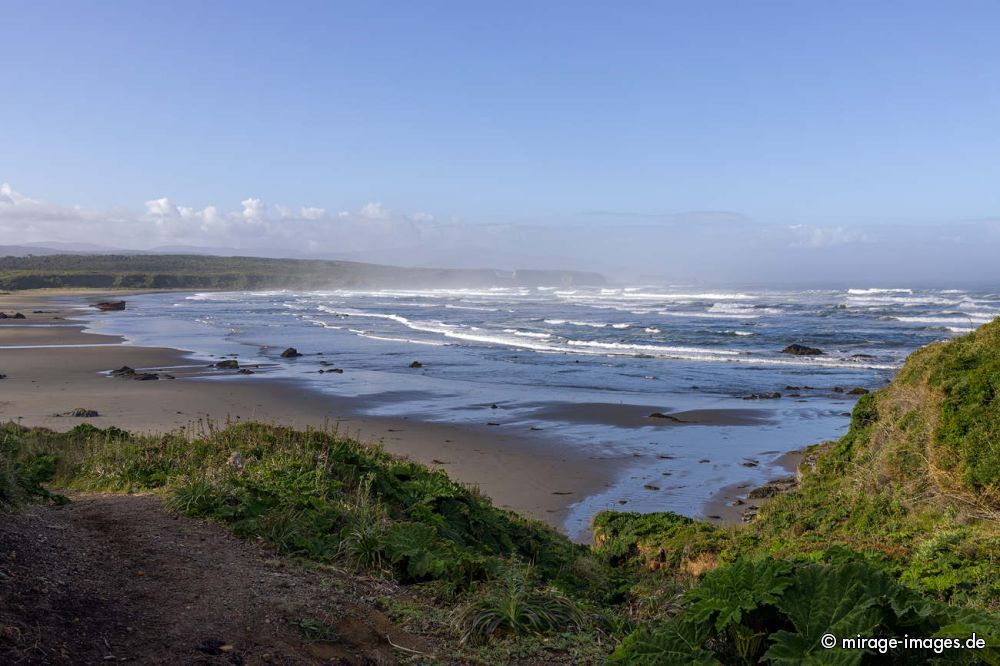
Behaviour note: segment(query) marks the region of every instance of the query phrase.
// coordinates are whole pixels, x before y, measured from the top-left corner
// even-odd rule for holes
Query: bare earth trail
[[[20,514],[0,514],[0,664],[82,664],[124,662],[148,664],[393,664],[400,658],[434,654],[433,646],[395,626],[377,607],[379,598],[400,591],[387,581],[348,575],[328,567],[309,568],[275,554],[263,545],[241,539],[212,522],[169,515],[157,496],[84,494],[62,507],[29,506]],[[306,641],[299,624],[305,619],[331,626],[338,638],[334,641]]]

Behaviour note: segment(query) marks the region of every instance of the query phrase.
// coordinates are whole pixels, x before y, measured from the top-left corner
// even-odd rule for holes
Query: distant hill
[[[309,260],[191,255],[115,254],[104,255],[82,254],[41,255],[0,257],[0,289],[13,290],[47,288],[247,289],[272,288],[446,288],[512,286],[599,286],[605,284],[605,278],[597,273],[580,271],[412,268],[343,261]]]

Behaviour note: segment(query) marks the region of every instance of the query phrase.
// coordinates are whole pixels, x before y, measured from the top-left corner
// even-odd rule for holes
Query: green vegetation
[[[439,617],[431,629],[454,636],[456,647],[466,638],[466,658],[488,662],[544,652],[549,657],[572,660],[583,651],[591,662],[608,650],[597,645],[608,640],[599,625],[603,607],[618,589],[612,571],[585,547],[575,544],[545,525],[496,508],[475,491],[450,481],[447,475],[333,434],[250,423],[209,430],[194,438],[177,433],[160,437],[132,435],[116,428],[100,429],[84,423],[65,433],[25,428],[9,423],[0,427],[3,467],[22,489],[36,489],[35,496],[50,498],[37,481],[80,491],[162,492],[168,509],[182,514],[217,519],[242,536],[264,538],[280,552],[318,562],[339,564],[393,579],[422,591],[427,602],[420,614],[435,618],[435,604],[459,610]],[[538,634],[551,634],[556,642],[535,640]],[[303,632],[320,636],[317,626],[303,627]]]
[[[0,257],[0,289],[13,290],[45,288],[164,289],[240,290],[268,288],[354,288],[399,287],[417,288],[454,286],[551,285],[603,285],[605,278],[595,273],[564,271],[498,271],[490,269],[458,269],[404,268],[354,262],[194,255],[47,255],[22,257]]]
[[[89,490],[162,491],[171,510],[218,520],[242,535],[265,538],[286,554],[388,576],[419,591],[419,601],[386,600],[391,617],[415,631],[450,638],[457,661],[492,663],[514,661],[596,663],[606,660],[641,664],[1000,663],[1000,505],[998,501],[1000,402],[1000,320],[952,342],[933,345],[913,354],[890,387],[859,399],[847,435],[806,450],[797,488],[766,503],[750,525],[722,529],[675,514],[602,513],[594,519],[594,547],[577,546],[546,526],[493,507],[487,499],[432,470],[332,434],[247,423],[198,436],[139,437],[113,428],[102,430],[84,424],[65,434],[7,424],[0,430],[0,501],[8,504],[33,498],[56,499],[41,484]],[[827,650],[819,645],[820,636],[967,638],[974,632],[992,647],[981,651]],[[309,625],[302,632],[324,640],[322,627]]]
[[[63,504],[66,500],[63,496],[52,493],[41,484],[53,481],[57,462],[55,456],[46,454],[22,455],[20,439],[3,437],[0,441],[0,512],[10,510],[28,501],[50,501]]]
[[[756,664],[762,662],[785,665],[812,664],[861,664],[865,655],[861,650],[824,647],[821,641],[825,633],[844,638],[865,637],[888,638],[905,636],[966,638],[975,633],[982,638],[1000,639],[994,617],[927,599],[895,581],[889,573],[847,551],[832,549],[820,562],[808,562],[742,558],[709,572],[686,595],[684,607],[668,621],[640,629],[622,641],[610,661],[638,664]],[[884,650],[878,647],[871,651],[880,663],[970,663],[970,654],[959,649],[938,655],[933,648]],[[991,663],[1000,658],[1000,652],[992,650],[982,655]]]

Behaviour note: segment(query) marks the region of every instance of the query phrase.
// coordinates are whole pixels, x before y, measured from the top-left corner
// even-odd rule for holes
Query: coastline
[[[625,445],[614,453],[602,455],[569,444],[558,427],[534,428],[534,417],[628,428],[750,425],[766,422],[777,415],[768,410],[731,408],[676,411],[663,418],[649,420],[654,406],[555,402],[537,403],[527,418],[510,420],[501,429],[482,424],[436,422],[422,419],[420,415],[374,416],[364,413],[392,397],[381,393],[360,398],[330,395],[293,380],[260,373],[246,377],[208,368],[205,359],[174,348],[137,346],[118,336],[87,331],[87,323],[77,320],[84,306],[102,298],[118,298],[164,290],[41,290],[0,295],[0,311],[25,313],[27,320],[0,320],[0,372],[9,376],[0,382],[0,419],[65,431],[84,421],[100,427],[116,426],[140,433],[215,427],[230,421],[256,420],[299,428],[333,429],[359,440],[383,446],[389,452],[447,471],[454,480],[477,487],[497,505],[543,521],[581,541],[589,541],[589,514],[604,508],[630,509],[615,498],[623,486],[644,487],[636,472],[652,468]],[[702,505],[701,515],[718,524],[740,523],[743,507],[730,504],[758,483],[720,486]],[[109,371],[123,366],[168,374],[176,378],[140,382],[108,376]],[[100,416],[85,418],[59,415],[78,408],[97,411]],[[92,311],[94,316],[115,316]]]
[[[137,432],[156,432],[213,427],[229,421],[256,420],[299,428],[333,429],[362,441],[383,446],[387,451],[446,471],[457,481],[477,487],[497,504],[561,528],[572,503],[612,484],[621,469],[613,460],[597,464],[580,452],[564,446],[550,436],[532,432],[499,431],[493,428],[424,422],[405,417],[359,416],[366,401],[321,394],[287,380],[257,376],[221,381],[204,380],[207,368],[181,350],[127,345],[122,338],[83,331],[85,323],[66,319],[80,314],[71,301],[88,302],[104,297],[108,292],[54,291],[0,294],[0,312],[24,312],[26,320],[0,320],[0,373],[8,376],[0,381],[0,419],[65,431],[85,421],[100,427],[116,426]],[[170,371],[176,378],[142,382],[119,379],[102,374],[122,366]],[[100,416],[87,418],[56,415],[79,408],[96,410]]]

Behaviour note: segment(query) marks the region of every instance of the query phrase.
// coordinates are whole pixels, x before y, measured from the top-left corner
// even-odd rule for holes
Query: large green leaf
[[[386,540],[386,551],[391,562],[399,568],[408,579],[422,579],[428,577],[440,577],[445,574],[449,566],[449,555],[437,540],[435,530],[431,527],[417,523],[401,522],[393,525],[389,530]]]
[[[749,612],[763,605],[774,605],[784,591],[792,582],[790,565],[785,561],[766,559],[758,560],[742,559],[706,574],[698,586],[689,593],[688,598],[692,603],[687,616],[693,621],[700,623],[714,622],[715,629],[721,631],[728,625],[739,623],[744,613]]]
[[[827,649],[821,645],[823,635],[831,634],[838,639],[860,635],[864,637],[871,636],[884,617],[884,611],[880,606],[891,586],[891,581],[882,573],[863,563],[848,562],[834,565],[813,564],[797,568],[793,584],[787,589],[776,605],[788,617],[797,632],[781,630],[771,635],[772,646],[763,657],[775,664],[820,664],[851,665],[859,664],[864,654],[862,650]]]
[[[970,609],[953,609],[951,618],[952,622],[940,628],[933,636],[940,638],[956,638],[964,640],[970,638],[973,634],[987,642],[984,649],[974,651],[970,650],[964,651],[964,656],[977,658],[990,666],[1000,666],[1000,624],[996,617],[985,613]]]
[[[710,632],[710,628],[703,623],[693,623],[675,619],[654,630],[642,629],[632,634],[624,640],[610,657],[608,662],[646,666],[718,666],[720,663],[711,652],[702,647]]]

